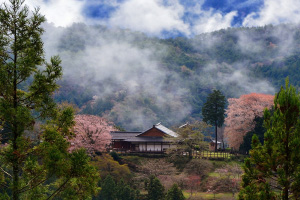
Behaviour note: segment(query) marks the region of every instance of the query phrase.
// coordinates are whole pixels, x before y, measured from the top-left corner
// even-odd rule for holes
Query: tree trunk
[[[289,166],[290,161],[289,156],[290,158],[289,151],[289,139],[290,135],[289,133],[290,129],[288,126],[286,129],[286,133],[285,148],[286,154],[285,158],[286,162],[284,168],[286,179],[284,184],[283,193],[283,198],[284,200],[288,200],[289,198],[290,179]],[[288,123],[286,122],[285,122],[286,124]]]
[[[19,200],[19,166],[18,149],[17,140],[19,136],[18,132],[18,128],[17,117],[16,115],[18,107],[17,86],[17,61],[18,53],[16,49],[17,43],[17,31],[16,29],[17,25],[15,21],[14,26],[14,32],[13,30],[14,38],[14,43],[15,47],[14,52],[14,57],[13,82],[13,106],[14,110],[13,125],[13,152],[14,156],[12,165],[13,167],[13,189],[12,194],[13,200]],[[14,9],[17,10],[16,5],[14,5]]]
[[[12,192],[13,200],[19,200],[19,191],[18,193],[19,185],[19,170],[18,151],[18,147],[17,143],[18,135],[18,129],[17,118],[18,117],[14,116],[13,126],[12,130],[13,130],[13,154],[14,157],[12,161],[13,171],[13,187]],[[17,112],[17,106],[18,108],[17,101],[17,79],[16,64],[15,64],[14,75],[14,80],[13,84],[14,86],[13,103],[14,111]],[[16,63],[16,55],[15,57],[15,63]]]
[[[215,123],[215,152],[217,152],[217,147],[218,143],[216,142],[218,142],[217,133],[217,123]]]
[[[191,149],[189,152],[189,159],[192,159],[193,158],[192,151]]]
[[[18,184],[19,186],[19,171],[18,160],[17,155],[14,155],[15,158],[13,160],[13,190],[12,192],[13,200],[19,200],[19,195],[18,191],[19,187]],[[13,148],[15,153],[17,151],[14,149],[17,149],[16,141],[13,141]]]

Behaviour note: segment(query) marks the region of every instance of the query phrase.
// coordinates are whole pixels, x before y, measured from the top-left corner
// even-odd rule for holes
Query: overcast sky
[[[47,16],[48,22],[52,22],[57,26],[68,26],[75,22],[83,22],[89,24],[101,24],[111,27],[115,26],[143,32],[149,35],[162,37],[179,35],[184,36],[190,36],[205,32],[209,32],[229,27],[250,26],[262,26],[268,24],[291,23],[297,23],[300,18],[300,0],[26,0],[26,4],[33,6],[39,6],[43,14]],[[0,0],[2,2],[7,0]]]

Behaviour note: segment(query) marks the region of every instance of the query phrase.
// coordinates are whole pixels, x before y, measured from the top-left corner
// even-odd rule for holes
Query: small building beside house
[[[178,134],[164,126],[159,123],[151,128],[143,132],[131,132],[111,131],[112,141],[112,149],[118,151],[137,152],[141,152],[163,153],[169,148],[173,146],[172,142],[172,138],[178,137]]]
[[[209,144],[209,149],[210,151],[214,151],[215,149],[216,141],[215,140],[211,140],[211,142]],[[220,149],[222,145],[220,144],[223,144],[219,141],[217,141],[217,149]]]

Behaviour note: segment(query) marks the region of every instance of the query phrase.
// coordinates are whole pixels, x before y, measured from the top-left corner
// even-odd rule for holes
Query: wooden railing
[[[115,148],[111,150],[114,151],[118,153],[127,153],[125,154],[130,153],[142,153],[157,154],[163,154],[167,152],[164,150],[163,151],[157,150],[146,150],[148,151],[144,150],[134,150],[122,149],[118,149]]]
[[[192,152],[192,157],[195,158],[210,159],[223,160],[231,158],[233,156],[235,156],[232,153],[224,151],[220,151],[216,152],[212,151],[196,151],[196,150]],[[137,150],[119,149],[113,149],[110,151],[114,151],[121,154],[128,154],[132,153],[137,154],[164,154],[166,153],[165,149],[164,151],[155,150],[157,151],[151,150],[146,151],[144,150]],[[181,155],[185,156],[189,156],[188,152],[182,152]]]

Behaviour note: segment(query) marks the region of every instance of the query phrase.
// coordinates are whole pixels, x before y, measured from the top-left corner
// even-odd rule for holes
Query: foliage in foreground
[[[272,116],[269,110],[265,110],[264,115],[266,130],[263,146],[256,135],[253,136],[252,143],[253,150],[250,151],[251,158],[246,159],[244,167],[245,173],[242,179],[242,185],[243,189],[240,192],[239,199],[282,199],[286,200],[291,199],[298,199],[300,194],[299,188],[300,186],[300,122],[299,118],[300,114],[300,98],[299,94],[294,87],[288,85],[288,78],[286,81],[286,88],[282,88],[276,96],[274,102],[274,112]]]
[[[68,153],[69,143],[65,138],[72,137],[71,128],[74,124],[74,110],[70,107],[58,107],[52,99],[53,93],[59,86],[55,83],[62,75],[61,59],[57,56],[52,57],[50,63],[46,63],[44,59],[43,43],[40,37],[44,30],[41,25],[45,20],[37,8],[32,14],[24,4],[24,0],[10,0],[8,4],[1,5],[0,12],[0,108],[0,120],[8,131],[8,143],[0,148],[0,199],[11,199],[15,200],[24,199],[88,199],[99,190],[97,185],[99,176],[95,168],[89,164],[89,158],[83,149]],[[32,135],[33,126],[39,120],[45,122],[40,128],[38,133]]]

